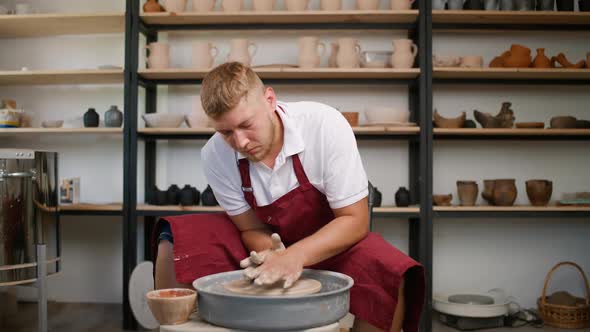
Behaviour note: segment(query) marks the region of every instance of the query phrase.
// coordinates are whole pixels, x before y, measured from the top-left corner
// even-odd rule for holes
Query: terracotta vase
[[[445,118],[440,115],[437,110],[435,110],[433,116],[436,127],[441,128],[462,128],[465,122],[466,117],[466,113],[464,112],[459,116],[455,118]]]
[[[495,180],[485,180],[483,181],[484,185],[484,189],[481,194],[482,198],[487,201],[489,205],[494,205],[493,195],[494,189]]]
[[[461,206],[474,206],[476,202],[478,193],[478,184],[474,181],[457,181],[457,186],[459,198]]]
[[[410,39],[398,39],[392,41],[393,49],[393,53],[391,57],[392,68],[412,68],[418,51],[416,44]]]
[[[359,41],[354,38],[338,38],[338,52],[336,57],[336,61],[339,68],[360,68],[360,48]]]
[[[500,206],[512,206],[516,200],[517,194],[517,189],[515,183],[515,179],[497,179],[494,181],[493,200],[495,205]]]
[[[164,11],[164,10],[157,0],[148,0],[143,6],[143,10],[145,13],[156,12],[160,12]]]
[[[538,48],[537,50],[537,54],[533,61],[533,67],[538,68],[552,68],[552,63],[550,59],[544,54],[544,48]]]
[[[549,203],[552,193],[552,181],[546,180],[529,180],[525,182],[526,184],[526,190],[529,200],[533,206],[545,206]]]
[[[526,67],[530,67],[531,63],[531,50],[523,45],[513,44],[510,50],[510,54],[504,59],[503,63],[504,67],[521,68]]]

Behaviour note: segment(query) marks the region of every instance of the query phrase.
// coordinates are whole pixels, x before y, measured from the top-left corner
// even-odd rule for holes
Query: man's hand
[[[285,247],[281,240],[280,236],[276,233],[271,234],[272,245],[271,249],[266,250],[259,252],[253,251],[249,254],[251,255],[240,262],[240,267],[244,268],[244,276],[250,280],[257,279],[258,275],[257,267],[264,263],[265,260],[272,255],[278,252],[284,251]]]

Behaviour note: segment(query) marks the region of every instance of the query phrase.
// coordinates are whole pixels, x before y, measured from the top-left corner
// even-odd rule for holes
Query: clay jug
[[[230,53],[228,54],[227,61],[231,62],[235,61],[240,62],[248,66],[250,66],[252,58],[256,53],[257,47],[255,43],[251,42],[248,39],[238,38],[236,39],[232,39],[230,43]]]
[[[526,184],[526,189],[527,195],[530,201],[533,206],[546,206],[551,198],[552,192],[552,181],[546,180],[529,180],[525,182]]]
[[[414,63],[415,58],[417,54],[418,49],[411,39],[398,39],[392,41],[393,47],[393,53],[391,57],[391,61],[393,68],[412,68]]]
[[[108,127],[121,127],[123,120],[123,113],[119,110],[118,109],[116,105],[112,105],[109,110],[105,113],[105,126]]]
[[[530,67],[531,63],[531,50],[523,45],[513,44],[510,50],[510,54],[505,58],[503,63],[504,67],[510,67],[514,68],[518,67],[523,68]]]
[[[474,181],[457,181],[457,185],[459,198],[461,206],[474,206],[476,202],[478,193],[478,184]]]
[[[533,67],[538,68],[551,68],[552,66],[551,60],[544,54],[544,48],[538,48],[537,50],[537,54],[533,61]]]
[[[360,46],[358,40],[353,38],[338,38],[338,52],[336,57],[336,61],[339,68],[360,68]]]
[[[337,62],[338,44],[334,42],[332,42],[331,45],[331,52],[330,56],[328,60],[328,66],[334,68],[338,66]]]
[[[192,44],[192,64],[193,68],[205,69],[209,69],[213,66],[214,60],[218,53],[217,48],[207,41],[199,41]]]
[[[494,185],[493,196],[494,204],[500,206],[512,206],[516,200],[517,194],[517,190],[515,184],[515,179],[498,179],[494,181]]]
[[[379,5],[379,0],[356,0],[357,9],[362,10],[377,10]]]
[[[320,63],[320,58],[325,51],[325,45],[319,41],[319,37],[306,36],[299,38],[299,50],[298,61],[299,67],[304,68],[314,68],[319,67]]]
[[[157,0],[148,0],[143,6],[143,10],[145,13],[156,12],[160,12],[164,11],[160,4],[159,4]]]
[[[193,0],[192,4],[193,4],[192,10],[195,12],[209,12],[213,10],[215,5],[215,0]]]

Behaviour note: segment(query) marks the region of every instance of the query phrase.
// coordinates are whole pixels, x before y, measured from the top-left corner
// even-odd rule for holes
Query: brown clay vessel
[[[504,58],[504,67],[509,67],[516,68],[514,67],[523,68],[530,67],[531,63],[531,50],[523,45],[513,44],[510,50],[510,54]]]
[[[575,117],[571,116],[556,116],[551,118],[550,123],[551,127],[549,128],[563,129],[567,129],[576,128],[577,126],[577,120]]]
[[[586,62],[585,60],[581,60],[578,62],[574,64],[569,61],[566,57],[564,53],[559,53],[559,54],[551,59],[552,65],[555,65],[555,62],[558,62],[563,68],[580,69],[585,67],[586,66]]]
[[[481,124],[483,128],[512,128],[515,120],[514,113],[512,109],[510,108],[511,104],[510,102],[503,102],[502,107],[498,114],[495,117],[488,113],[485,113],[474,110],[474,116],[477,121]]]
[[[526,183],[526,190],[529,200],[533,206],[546,206],[550,200],[552,193],[552,181],[546,180],[527,180]]]
[[[493,197],[495,180],[485,180],[483,181],[484,185],[484,190],[483,190],[481,195],[483,199],[487,201],[489,205],[494,205],[494,202]]]
[[[143,6],[143,10],[145,13],[156,12],[163,12],[164,10],[158,2],[157,0],[148,0]]]
[[[351,127],[357,127],[358,125],[359,113],[357,112],[342,112],[342,114],[348,122],[349,123]]]
[[[435,206],[451,206],[451,202],[453,197],[452,193],[447,195],[433,195],[433,201]]]
[[[533,67],[538,68],[552,68],[552,63],[550,59],[544,54],[544,48],[538,48],[537,50],[537,54],[532,63]]]
[[[512,206],[516,200],[517,194],[517,189],[515,185],[515,179],[495,179],[494,184],[493,197],[494,205],[501,206]]]
[[[544,128],[544,122],[519,122],[515,124],[516,128],[526,129],[537,128]]]
[[[461,206],[474,206],[476,202],[478,193],[478,184],[474,181],[457,181],[457,186],[460,203]]]
[[[510,55],[510,51],[505,51],[505,52],[500,55],[501,56],[494,57],[492,61],[490,62],[489,67],[504,67],[504,59]]]
[[[466,113],[464,112],[459,116],[455,118],[447,118],[443,117],[439,114],[437,110],[435,110],[433,116],[436,127],[441,128],[462,128],[466,118]]]
[[[576,128],[582,129],[586,129],[590,128],[590,120],[577,120],[576,123]]]

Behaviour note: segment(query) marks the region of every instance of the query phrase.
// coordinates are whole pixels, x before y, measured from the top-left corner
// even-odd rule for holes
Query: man
[[[357,317],[353,330],[362,331],[380,330],[413,332],[417,331],[424,298],[424,271],[420,265],[389,244],[377,234],[368,232],[367,179],[351,128],[339,112],[327,105],[311,102],[279,103],[272,87],[265,87],[257,75],[248,67],[236,62],[221,65],[210,72],[202,81],[201,96],[202,104],[216,131],[201,152],[206,177],[226,214],[192,215],[169,217],[156,228],[159,235],[155,272],[156,288],[187,286],[197,277],[246,267],[244,274],[258,284],[280,283],[289,288],[299,277],[304,267],[336,271],[350,276],[356,281],[351,291],[351,312]]]

